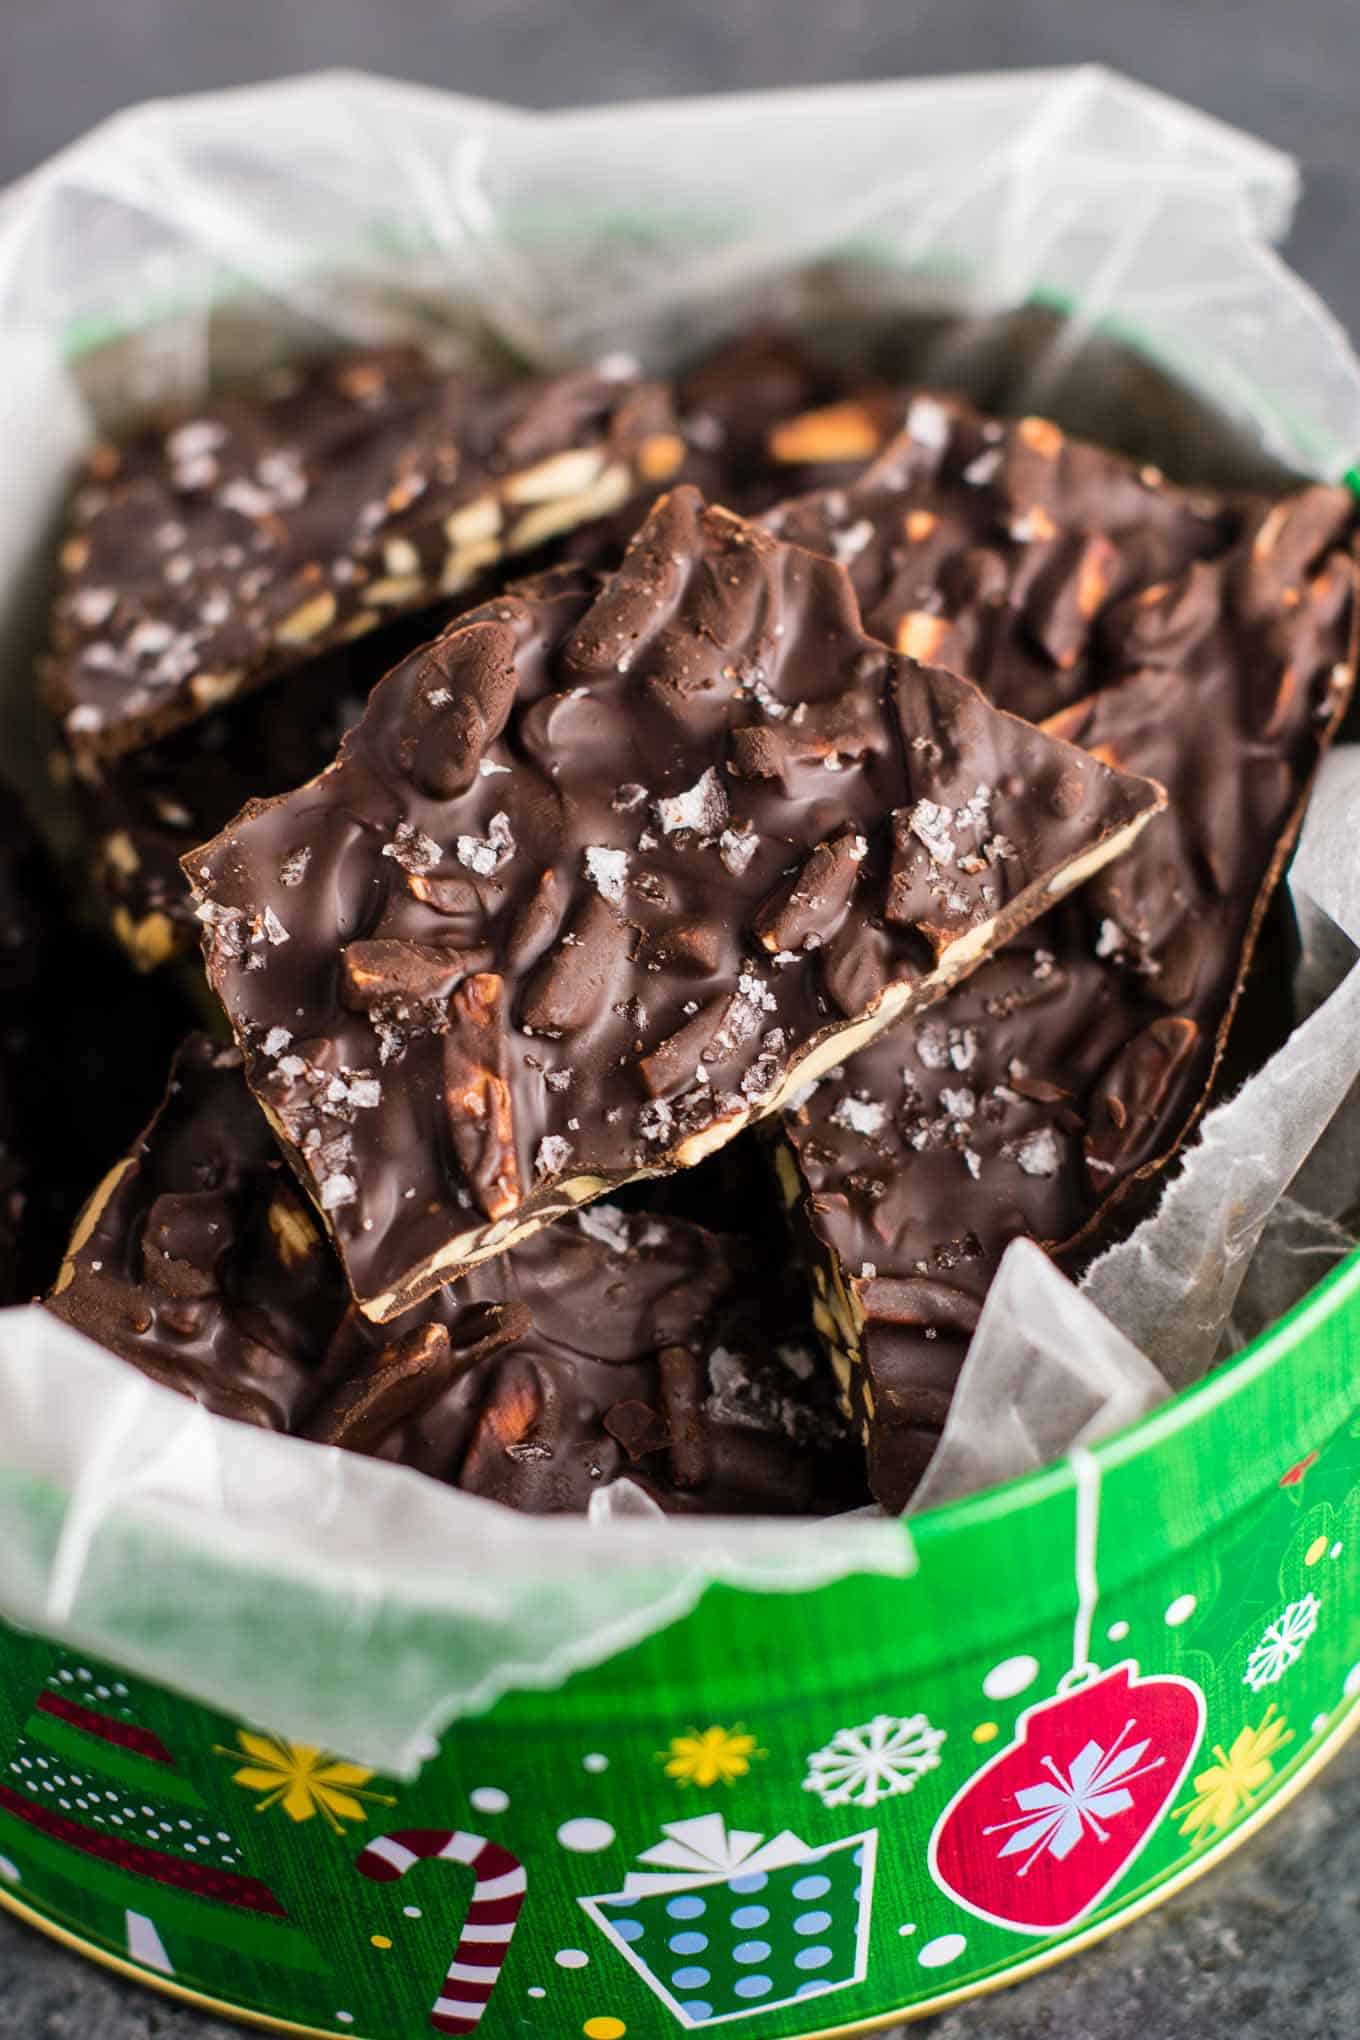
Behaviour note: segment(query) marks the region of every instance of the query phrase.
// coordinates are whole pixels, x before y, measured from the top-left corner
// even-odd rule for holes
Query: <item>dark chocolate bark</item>
[[[249,1079],[331,1228],[364,1311],[382,1321],[611,1183],[692,1164],[895,1017],[922,1006],[1130,840],[1161,801],[1160,791],[987,706],[975,688],[866,640],[843,568],[774,539],[684,490],[662,501],[604,589],[572,570],[476,610],[382,681],[334,767],[292,796],[255,806],[185,864],[204,919],[208,970],[245,1052]]]
[[[221,1414],[397,1461],[467,1490],[531,1511],[584,1510],[595,1491],[625,1473],[668,1509],[783,1513],[850,1506],[864,1499],[863,1465],[800,1310],[744,1244],[684,1223],[599,1205],[525,1244],[380,1332],[346,1304],[341,1271],[245,1086],[238,1053],[197,1035],[179,1051],[164,1104],[136,1148],[97,1190],[82,1217],[48,1308],[152,1377]]]
[[[442,371],[414,350],[394,347],[281,377],[264,393],[224,398],[154,424],[125,446],[98,445],[90,457],[61,555],[65,583],[56,612],[47,694],[73,749],[112,756],[165,734],[333,645],[465,588],[493,562],[620,507],[641,484],[661,487],[685,456],[663,386],[591,372],[498,386]]]
[[[958,399],[919,394],[880,400],[883,426],[900,414],[904,427],[859,479],[781,504],[763,520],[780,536],[845,562],[869,633],[914,656],[969,675],[997,705],[1037,720],[1119,678],[1125,653],[1117,621],[1127,595],[1184,574],[1193,561],[1225,558],[1260,518],[1260,500],[1178,488],[1153,469],[1065,435],[1047,419],[989,420]]]
[[[186,853],[223,828],[251,798],[275,796],[312,778],[333,758],[346,731],[359,720],[373,685],[400,659],[442,629],[462,605],[448,602],[327,652],[306,666],[152,744],[114,760],[60,751],[53,773],[70,788],[86,834],[93,875],[115,935],[139,970],[150,970],[174,957],[198,951],[201,930],[180,861]]]
[[[454,1485],[536,1513],[585,1510],[594,1491],[626,1475],[670,1512],[823,1513],[866,1501],[862,1451],[851,1436],[805,1317],[744,1243],[685,1223],[600,1202],[539,1233],[382,1329],[351,1310],[327,1362],[328,1385],[306,1423],[307,1435],[410,1465]],[[474,1359],[465,1355],[480,1313],[500,1320]]]
[[[77,1225],[48,1306],[55,1314],[162,1382],[222,1413],[275,1430],[289,1429],[347,1301],[342,1278],[326,1239],[244,1087],[239,1052],[195,1034],[176,1056],[164,1103],[139,1142],[94,1191]]]
[[[1102,617],[1099,665],[1110,686],[1056,713],[1050,725],[1099,756],[1162,780],[1171,800],[1127,854],[980,970],[921,1023],[884,1034],[788,1119],[781,1177],[813,1261],[819,1320],[868,1438],[874,1491],[891,1508],[904,1505],[932,1453],[980,1306],[1005,1246],[1020,1234],[1038,1238],[1073,1271],[1140,1203],[1204,1106],[1267,902],[1297,828],[1310,778],[1350,694],[1354,662],[1355,568],[1345,543],[1354,511],[1344,491],[1314,488],[1278,504],[1241,507],[1242,535],[1223,555],[1110,605]]]

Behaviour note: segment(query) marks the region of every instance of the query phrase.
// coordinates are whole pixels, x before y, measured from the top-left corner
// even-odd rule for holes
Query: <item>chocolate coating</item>
[[[741,1241],[603,1202],[545,1229],[382,1329],[351,1310],[333,1346],[325,1371],[332,1382],[307,1419],[307,1435],[408,1464],[465,1489],[535,1513],[584,1510],[597,1488],[626,1475],[670,1512],[823,1513],[867,1500],[861,1459],[804,1317]],[[456,1349],[480,1314],[501,1320],[485,1351],[470,1359]]]
[[[196,1035],[177,1055],[165,1101],[140,1143],[90,1200],[48,1308],[158,1381],[227,1416],[397,1461],[466,1490],[530,1511],[584,1510],[594,1490],[625,1473],[671,1511],[797,1512],[851,1506],[865,1497],[862,1462],[794,1302],[743,1244],[680,1222],[599,1206],[540,1235],[380,1332],[346,1304],[339,1264],[293,1182],[243,1080],[239,1054]]]
[[[669,486],[693,485],[711,502],[750,517],[769,509],[797,490],[815,488],[833,477],[821,464],[804,469],[781,460],[775,453],[780,426],[832,397],[844,387],[843,380],[782,328],[765,326],[747,330],[694,362],[677,376],[674,395],[678,432],[686,452]],[[578,528],[563,540],[564,553],[577,562],[611,572],[657,498],[656,487],[642,486],[616,513]]]
[[[289,1429],[302,1404],[306,1387],[346,1306],[344,1284],[327,1242],[245,1089],[239,1053],[194,1034],[176,1056],[164,1102],[137,1145],[96,1189],[79,1220],[47,1307],[163,1384],[190,1395],[216,1412],[277,1430]]]
[[[1073,1270],[1141,1207],[1139,1193],[1166,1164],[1202,1109],[1220,1059],[1262,916],[1297,828],[1312,773],[1346,705],[1354,672],[1355,565],[1346,546],[1354,509],[1344,491],[1313,488],[1277,504],[1240,505],[1240,537],[1215,560],[1191,560],[1174,579],[1126,595],[1102,612],[1093,659],[1109,685],[1054,714],[1049,725],[1098,755],[1161,780],[1171,799],[1130,851],[955,990],[923,1023],[884,1034],[785,1123],[802,1234],[812,1253],[825,1330],[868,1435],[874,1492],[891,1508],[904,1505],[931,1455],[989,1282],[1010,1239],[1029,1234]]]
[[[605,587],[571,570],[473,612],[381,682],[333,768],[292,796],[255,806],[184,865],[201,903],[208,970],[245,1052],[248,1077],[331,1227],[357,1299],[383,1321],[530,1229],[616,1182],[698,1160],[870,1028],[932,998],[1093,865],[1116,853],[1161,801],[1159,791],[988,707],[973,687],[865,640],[844,571],[680,492],[662,501]]]
[[[360,718],[372,687],[398,660],[442,629],[463,604],[451,601],[324,653],[308,665],[162,739],[116,759],[59,753],[61,776],[69,785],[88,840],[93,875],[115,935],[139,969],[150,970],[174,957],[198,951],[201,930],[180,861],[186,853],[224,827],[251,798],[275,796],[314,777],[333,757],[346,731]]]
[[[984,417],[960,399],[919,393],[880,397],[871,408],[885,449],[856,480],[782,504],[763,519],[779,536],[838,558],[847,565],[870,635],[968,676],[1001,707],[1037,720],[1119,678],[1124,653],[1119,628],[1120,605],[1129,594],[1183,573],[1193,560],[1223,558],[1240,542],[1260,502],[1176,487],[1154,469],[1069,437],[1047,419],[998,420]]]
[[[663,386],[589,372],[499,385],[443,371],[413,349],[391,347],[284,376],[263,392],[227,397],[154,423],[123,447],[99,445],[90,456],[61,558],[65,583],[56,610],[46,693],[73,749],[112,756],[160,736],[339,642],[464,588],[497,558],[531,550],[553,534],[618,509],[640,483],[660,487],[685,456]]]

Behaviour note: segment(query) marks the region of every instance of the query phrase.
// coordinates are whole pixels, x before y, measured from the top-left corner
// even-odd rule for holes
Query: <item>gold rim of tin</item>
[[[797,2036],[795,2040],[851,2040],[930,2016],[1033,1977],[1086,1950],[1152,1910],[1206,1874],[1294,1800],[1360,1727],[1360,1707],[1353,1706],[1272,1796],[1251,1812],[1231,1833],[1126,1908],[1054,1947],[972,1985],[963,1986],[911,2007]],[[91,1962],[181,2002],[270,2031],[306,2036],[306,2040],[337,2040],[335,2029],[306,2026],[208,1996],[90,1944],[2,1888],[0,1907]]]

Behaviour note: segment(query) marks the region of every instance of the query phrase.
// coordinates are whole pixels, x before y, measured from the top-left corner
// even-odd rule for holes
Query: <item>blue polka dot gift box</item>
[[[704,2027],[820,1997],[863,1980],[866,1971],[877,1839],[873,1830],[812,1849],[787,1829],[767,1840],[758,1833],[728,1827],[720,1813],[665,1824],[662,1841],[638,1855],[648,1869],[628,1873],[620,1892],[580,1900],[585,1911],[684,2028]]]

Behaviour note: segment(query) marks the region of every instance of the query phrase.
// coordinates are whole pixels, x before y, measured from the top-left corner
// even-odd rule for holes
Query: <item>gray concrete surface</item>
[[[705,90],[1095,59],[1113,64],[1254,130],[1299,156],[1308,184],[1289,255],[1351,325],[1360,325],[1360,268],[1352,228],[1360,219],[1360,3],[1352,0],[756,0],[264,0],[0,0],[0,181],[16,175],[123,103],[164,93],[208,88],[341,63],[536,105]],[[1251,1847],[1161,1911],[1090,1954],[1006,1995],[967,2006],[912,2032],[938,2040],[1359,2040],[1360,2032],[1360,1746]],[[97,1972],[7,1920],[0,1920],[0,2040],[223,2040],[242,2029],[210,2022]]]

